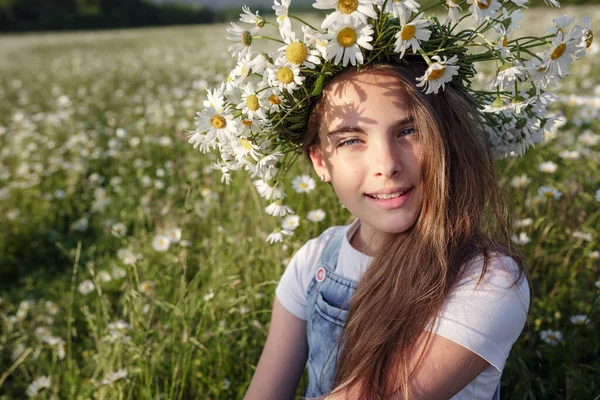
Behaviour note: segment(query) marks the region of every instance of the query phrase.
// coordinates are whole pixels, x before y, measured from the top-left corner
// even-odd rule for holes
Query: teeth
[[[378,194],[368,195],[373,198],[386,200],[398,197],[403,194],[407,192],[407,189],[406,191],[398,192],[387,194]]]

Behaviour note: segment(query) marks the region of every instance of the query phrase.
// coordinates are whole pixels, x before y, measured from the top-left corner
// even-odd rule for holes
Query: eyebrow
[[[361,127],[348,125],[345,125],[328,132],[326,136],[336,135],[336,134],[352,132],[361,133],[366,133]],[[406,117],[395,122],[392,126],[394,130],[401,126],[410,124],[414,122],[414,119],[412,115]]]

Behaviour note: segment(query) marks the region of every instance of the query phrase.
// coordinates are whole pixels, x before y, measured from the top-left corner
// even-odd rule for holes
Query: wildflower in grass
[[[546,343],[552,346],[555,346],[559,344],[563,339],[563,337],[562,332],[549,329],[548,330],[544,330],[540,332],[540,338]]]
[[[360,47],[370,50],[372,50],[371,42],[373,38],[372,36],[374,32],[372,27],[368,25],[341,24],[331,27],[325,37],[328,41],[326,52],[328,60],[333,60],[334,64],[339,65],[340,61],[345,68],[349,63],[354,66],[358,64],[363,64],[364,60]]]
[[[25,349],[25,345],[24,347],[23,343],[18,343],[11,353],[11,360],[13,361],[15,361],[24,353]]]
[[[516,228],[522,228],[527,227],[532,225],[533,221],[531,218],[524,218],[526,219],[522,219],[515,222],[513,226]]]
[[[543,186],[539,188],[538,193],[539,195],[544,197],[548,199],[558,200],[560,199],[562,195],[559,191],[554,188],[546,186]]]
[[[599,202],[600,202],[600,189],[598,189],[595,194],[595,200]]]
[[[595,286],[599,289],[600,289],[600,280],[595,282]]]
[[[590,251],[592,252],[588,253],[588,256],[593,259],[600,259],[600,251],[596,250],[594,251]]]
[[[408,23],[405,21],[409,18],[403,14],[400,17],[402,29],[397,32],[395,36],[396,39],[394,51],[400,53],[400,58],[402,58],[408,48],[412,48],[414,55],[420,47],[421,42],[429,40],[431,32],[428,28],[431,24],[431,21],[424,19],[424,14],[422,13]]]
[[[38,395],[41,390],[50,388],[52,383],[51,377],[46,376],[42,376],[35,379],[27,388],[26,393],[28,397],[34,397]]]
[[[416,86],[421,87],[425,86],[425,93],[428,94],[432,93],[437,94],[440,88],[445,89],[445,84],[450,82],[454,76],[458,74],[459,66],[455,65],[458,59],[456,55],[448,59],[445,55],[443,59],[436,55],[431,57],[432,60],[435,60],[427,69],[424,75],[415,79],[420,82]]]
[[[164,252],[168,250],[169,249],[170,241],[168,237],[164,235],[160,234],[159,234],[154,237],[154,238],[152,242],[153,249],[159,252]]]
[[[117,250],[117,257],[126,265],[131,265],[135,264],[138,260],[142,258],[141,255],[139,255],[134,253],[130,250],[125,248],[120,248],[122,249]]]
[[[292,181],[292,186],[297,193],[307,193],[315,189],[316,184],[314,179],[308,175],[302,175],[295,177]]]
[[[283,240],[284,235],[289,236],[293,235],[293,231],[288,230],[284,229],[280,229],[275,231],[268,235],[265,241],[271,244],[279,242],[282,242]]]
[[[151,295],[156,285],[155,282],[150,280],[146,280],[146,281],[141,282],[138,287],[139,292],[146,295]]]
[[[120,369],[114,372],[108,372],[105,376],[100,383],[101,386],[114,384],[113,383],[122,379],[126,379],[129,375],[128,371],[125,369]]]
[[[131,329],[131,325],[122,320],[117,320],[116,322],[112,322],[108,324],[107,325],[107,329],[115,331],[126,331]]]
[[[71,229],[75,231],[82,232],[83,232],[88,229],[89,223],[89,222],[87,218],[83,217],[71,224]]]
[[[54,197],[57,199],[64,199],[66,194],[65,195],[65,191],[60,189],[57,189],[54,193]]]
[[[282,219],[282,228],[285,230],[292,231],[296,229],[299,226],[300,222],[300,217],[296,215],[289,215]]]
[[[587,325],[589,322],[588,316],[587,315],[579,314],[578,315],[574,315],[569,318],[570,322],[576,325]]]
[[[514,177],[511,181],[511,186],[518,189],[522,188],[528,185],[531,181],[531,179],[526,175],[528,174],[524,174],[519,176]]]
[[[112,279],[111,275],[107,271],[103,270],[98,272],[98,277],[101,282],[108,282],[112,281]]]
[[[94,283],[90,280],[86,280],[82,282],[78,285],[78,290],[81,294],[86,295],[90,294],[94,289],[95,288]]]
[[[319,222],[324,220],[326,214],[325,211],[324,211],[320,209],[316,209],[316,210],[309,211],[307,215],[307,219],[312,222]]]
[[[252,325],[258,329],[262,329],[263,327],[263,326],[259,321],[255,320],[254,319],[251,323]]]
[[[209,301],[215,297],[215,294],[211,288],[208,293],[203,296],[203,300],[205,301]]]
[[[583,232],[579,231],[574,231],[572,234],[573,237],[579,239],[581,239],[585,241],[590,242],[593,240],[593,235],[590,233]]]
[[[166,235],[173,244],[179,243],[181,239],[182,232],[181,228],[177,227],[174,227],[167,230]]]
[[[110,231],[113,236],[120,238],[124,237],[127,232],[127,230],[126,226],[122,223],[116,223],[111,226],[111,227]]]
[[[559,153],[559,156],[564,159],[576,159],[580,157],[580,153],[578,151],[572,150],[564,150]]]
[[[588,146],[593,146],[599,143],[600,141],[600,135],[596,134],[589,130],[585,130],[578,138],[578,140]]]
[[[538,170],[542,172],[548,173],[552,173],[556,172],[558,165],[551,161],[546,161],[548,162],[543,162],[539,165]]]
[[[258,192],[261,197],[267,200],[277,200],[283,198],[283,194],[282,190],[278,187],[274,187],[270,185],[263,180],[260,179],[253,182]]]
[[[288,214],[293,214],[293,212],[289,207],[278,202],[273,202],[265,208],[265,212],[269,215],[271,215],[277,217],[284,216]]]
[[[529,236],[525,232],[521,232],[518,236],[516,234],[512,235],[511,240],[516,244],[520,245],[524,245],[528,244],[531,240]]]

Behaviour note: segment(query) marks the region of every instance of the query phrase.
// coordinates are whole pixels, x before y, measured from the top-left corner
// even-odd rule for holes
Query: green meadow
[[[267,335],[275,286],[294,251],[330,226],[349,223],[353,218],[341,205],[330,186],[318,183],[309,194],[286,190],[300,222],[292,238],[272,246],[264,241],[277,225],[262,211],[266,205],[244,173],[234,173],[231,185],[221,184],[221,172],[210,167],[218,156],[197,152],[187,141],[186,131],[193,130],[195,113],[202,110],[207,88],[220,84],[235,63],[227,51],[226,25],[68,33],[43,33],[0,36],[0,400],[33,397],[47,399],[241,399],[249,383]],[[513,218],[511,243],[522,252],[532,280],[533,296],[528,323],[510,355],[502,377],[503,399],[600,399],[600,87],[600,47],[597,39],[556,91],[560,99],[552,105],[552,113],[564,113],[564,124],[547,134],[546,141],[522,157],[498,160],[502,187]],[[548,21],[565,12],[600,22],[600,9],[580,6],[576,8],[527,10],[529,20]],[[291,176],[310,174],[319,181],[301,157]],[[546,26],[523,26],[522,30],[542,34]],[[324,218],[307,217],[314,210],[323,210]],[[489,71],[479,81],[493,79]]]

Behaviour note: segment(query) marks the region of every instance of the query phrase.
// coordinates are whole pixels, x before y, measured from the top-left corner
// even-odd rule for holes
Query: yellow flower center
[[[242,124],[245,126],[252,126],[252,121],[250,120],[242,120]]]
[[[226,124],[226,120],[223,116],[219,115],[214,115],[213,117],[212,115],[210,122],[213,127],[217,129],[221,129],[225,127],[227,123]]]
[[[440,69],[436,69],[432,70],[427,79],[431,81],[431,80],[435,80],[439,79],[444,75],[446,68],[447,67],[443,67]]]
[[[251,33],[247,30],[246,30],[242,33],[241,38],[241,43],[245,46],[247,47],[251,45],[252,43],[252,37]]]
[[[554,50],[551,55],[551,59],[554,60],[555,60],[561,57],[564,53],[566,49],[566,44],[562,43],[561,44],[557,46]]]
[[[338,4],[338,8],[341,13],[346,14],[350,14],[354,12],[358,9],[358,0],[340,0]]]
[[[273,94],[271,95],[270,95],[268,99],[270,103],[270,104],[275,105],[279,105],[281,102],[281,100],[277,95]]]
[[[549,191],[548,191],[544,193],[545,197],[549,198],[553,198],[554,196],[553,192]]]
[[[294,73],[289,67],[283,66],[277,70],[277,78],[280,82],[284,84],[288,84],[292,82],[294,78]]]
[[[243,148],[247,151],[253,150],[252,149],[252,145],[250,141],[245,138],[241,138],[240,141],[241,144]]]
[[[298,185],[300,189],[304,189],[308,188],[308,184],[304,182],[302,182]]]
[[[259,102],[258,97],[254,94],[249,94],[246,100],[246,105],[250,111],[257,111],[259,108]]]
[[[308,54],[308,50],[304,44],[300,42],[294,42],[287,46],[285,53],[286,59],[292,63],[298,65],[303,63],[306,59]]]
[[[487,0],[486,3],[480,2],[482,1],[477,1],[477,4],[478,8],[483,9],[488,9],[491,4],[492,0]]]
[[[507,35],[504,35],[502,39],[502,45],[503,47],[507,47],[508,45],[508,40]]]
[[[356,32],[355,30],[349,27],[348,27],[341,29],[337,36],[338,43],[343,47],[347,48],[353,46],[356,42],[357,37]]]
[[[416,32],[416,29],[414,25],[407,25],[402,28],[401,33],[400,35],[402,40],[409,40],[413,38]]]
[[[588,34],[586,40],[585,39],[586,44],[586,48],[589,48],[592,44],[594,36],[592,30],[588,30]]]

